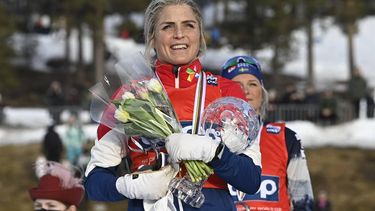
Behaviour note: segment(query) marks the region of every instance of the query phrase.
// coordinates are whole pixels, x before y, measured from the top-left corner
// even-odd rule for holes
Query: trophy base
[[[204,195],[201,191],[203,183],[203,180],[202,182],[194,183],[186,177],[182,177],[184,178],[174,178],[169,185],[169,188],[174,196],[175,196],[185,203],[191,206],[196,208],[200,208],[203,204],[205,200],[205,196]]]

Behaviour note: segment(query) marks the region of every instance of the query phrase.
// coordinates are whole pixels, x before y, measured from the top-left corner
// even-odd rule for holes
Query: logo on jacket
[[[210,75],[208,76],[207,77],[207,83],[208,85],[212,85],[217,86],[218,85],[218,81],[217,77],[213,76],[215,75]]]
[[[207,131],[203,131],[203,127],[200,127],[199,130],[199,134],[201,135],[205,134],[204,135],[209,137],[214,141],[218,143],[222,142],[221,141],[220,132],[216,131],[215,128],[216,127],[215,125],[211,127],[213,128],[209,128],[205,130]],[[192,132],[192,122],[190,121],[181,121],[182,131],[180,131],[184,133],[191,134]]]
[[[248,194],[242,195],[238,195],[238,191],[234,188],[232,186],[228,185],[229,190],[233,200],[237,201],[256,200],[267,201],[274,202],[279,201],[279,177],[275,176],[268,176],[262,175],[261,178],[261,182],[259,190],[253,195]]]
[[[266,129],[267,133],[278,134],[280,133],[281,129],[281,127],[279,126],[277,126],[269,124],[266,126]]]

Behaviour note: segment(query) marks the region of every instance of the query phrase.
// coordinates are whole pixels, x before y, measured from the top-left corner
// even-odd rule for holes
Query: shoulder
[[[284,137],[289,159],[296,156],[300,155],[302,147],[301,145],[301,141],[297,133],[288,127],[287,127],[285,123],[281,122],[265,122],[264,124],[264,128],[268,131],[278,131],[283,130],[284,132]]]
[[[209,82],[210,78],[216,80],[218,85],[219,86],[223,97],[229,96],[236,97],[242,99],[246,101],[246,98],[239,84],[231,80],[225,78],[219,75],[215,75],[209,72],[207,72],[207,79]]]
[[[290,127],[285,126],[285,135],[286,139],[292,140],[295,141],[300,141],[300,140],[296,132],[289,128]]]
[[[297,157],[301,156],[301,153],[303,149],[302,147],[301,140],[297,133],[291,129],[287,127],[285,127],[285,139],[289,157],[289,159],[293,157]]]

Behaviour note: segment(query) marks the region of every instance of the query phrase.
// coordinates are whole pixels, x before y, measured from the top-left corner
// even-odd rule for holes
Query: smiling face
[[[255,109],[258,114],[260,114],[261,110],[262,98],[262,87],[259,81],[254,75],[248,74],[240,74],[236,76],[232,79],[232,80],[240,84],[241,87],[244,92],[244,93],[249,104]]]
[[[153,46],[156,51],[157,58],[163,63],[167,63],[175,65],[184,65],[193,61],[198,55],[200,43],[200,29],[199,24],[191,8],[187,5],[169,5],[162,9],[159,15],[159,19],[157,22],[155,29],[155,36],[153,42]]]

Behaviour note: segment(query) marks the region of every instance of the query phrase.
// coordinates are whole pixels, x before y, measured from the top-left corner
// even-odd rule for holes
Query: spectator
[[[329,90],[325,90],[327,91],[324,91],[319,103],[319,118],[323,125],[331,125],[336,123],[337,119],[337,105],[336,100],[333,95],[333,92]]]
[[[66,151],[66,156],[70,164],[74,166],[78,164],[77,163],[79,157],[82,153],[83,147],[87,141],[87,139],[82,127],[81,123],[77,120],[77,116],[75,114],[71,114],[68,119],[67,122],[66,127],[67,125],[66,131],[63,136],[63,143],[65,147]]]
[[[308,85],[305,90],[304,103],[305,104],[312,108],[315,106],[317,106],[319,103],[319,96],[314,86],[312,85]],[[318,117],[317,114],[314,109],[308,109],[306,113],[307,120],[312,121],[316,121]]]
[[[307,104],[314,105],[318,104],[319,100],[319,96],[316,91],[315,87],[311,85],[310,85],[306,87],[305,92],[304,103]]]
[[[318,198],[316,202],[315,203],[315,211],[330,211],[331,209],[331,203],[329,199],[328,198],[327,192],[324,190],[320,190],[318,194]]]
[[[5,118],[5,115],[3,109],[4,107],[2,95],[0,92],[0,126],[2,124]]]
[[[81,180],[74,177],[73,173],[58,163],[49,161],[51,162],[45,162],[36,167],[39,169],[41,177],[38,186],[33,188],[29,189],[29,194],[31,198],[34,202],[34,211],[45,211],[49,210],[58,211],[76,211],[78,207],[84,196],[84,187],[80,184]]]
[[[50,85],[49,89],[47,91],[46,97],[47,103],[49,107],[49,111],[52,118],[55,124],[59,124],[61,123],[60,118],[61,110],[61,106],[64,106],[66,101],[65,96],[62,90],[62,88],[60,82],[56,81],[53,81]]]
[[[42,146],[42,151],[47,160],[51,161],[60,162],[61,162],[62,157],[64,149],[63,146],[61,139],[58,133],[56,133],[55,129],[55,125],[52,125],[48,127],[47,132],[44,137],[43,139]]]
[[[281,99],[280,103],[285,104],[297,104],[301,103],[303,99],[302,99],[303,97],[297,90],[295,85],[293,84],[289,84],[286,86],[286,90],[284,94]]]
[[[367,110],[367,117],[369,118],[373,118],[374,116],[374,111],[375,107],[374,96],[373,98],[374,91],[372,87],[371,89],[369,89],[366,96]]]
[[[228,60],[222,67],[222,76],[232,80],[240,84],[244,92],[249,103],[257,113],[262,124],[258,139],[260,143],[260,149],[262,156],[262,180],[260,190],[254,195],[242,193],[238,191],[230,193],[239,201],[243,201],[237,204],[237,210],[241,210],[245,209],[244,202],[253,210],[292,210],[301,210],[310,211],[313,207],[313,195],[310,177],[306,159],[301,142],[297,134],[286,126],[285,123],[278,123],[265,121],[265,116],[268,104],[268,93],[264,86],[264,80],[260,65],[255,58],[246,56],[237,56]]]
[[[367,84],[366,80],[362,77],[360,70],[357,68],[355,68],[353,74],[352,78],[349,81],[348,85],[348,89],[347,91],[352,105],[354,109],[354,114],[355,118],[358,118],[359,116],[360,103],[362,99],[365,100],[367,89]]]

